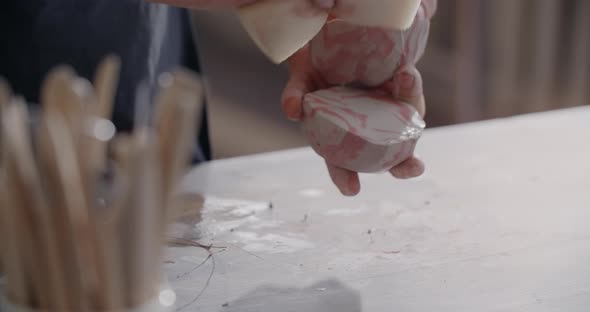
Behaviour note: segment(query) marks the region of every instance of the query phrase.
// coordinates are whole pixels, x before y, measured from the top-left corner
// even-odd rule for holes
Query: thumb
[[[413,65],[402,65],[395,74],[393,81],[394,89],[394,97],[415,107],[421,116],[424,117],[426,109],[425,104],[425,100],[423,92],[423,83],[422,78],[418,70]]]
[[[295,121],[301,120],[303,116],[303,99],[306,94],[312,92],[312,84],[306,75],[301,73],[293,73],[289,79],[283,91],[282,98],[282,104],[283,110],[288,119]]]

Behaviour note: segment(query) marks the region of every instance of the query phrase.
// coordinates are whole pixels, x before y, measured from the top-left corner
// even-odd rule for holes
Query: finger
[[[288,118],[295,121],[300,121],[303,117],[303,99],[306,94],[316,91],[318,89],[326,87],[321,79],[312,67],[310,57],[309,46],[305,46],[288,59],[288,63],[290,78],[283,92],[282,99],[282,104],[283,110]]]
[[[422,117],[424,117],[426,111],[424,95],[423,94],[423,83],[421,75],[415,67],[411,65],[403,65],[396,73],[393,77],[394,95],[397,99],[405,102],[415,107]]]
[[[425,170],[425,166],[424,162],[415,156],[411,157],[400,164],[390,170],[390,173],[395,177],[399,179],[409,179],[417,177],[422,175]]]
[[[357,195],[360,191],[360,182],[359,178],[358,173],[337,167],[327,163],[327,167],[331,178],[333,182],[344,196],[353,196]]]
[[[312,85],[308,77],[301,73],[293,73],[291,76],[283,92],[282,99],[282,107],[284,112],[288,119],[295,121],[300,121],[303,117],[303,99],[306,94],[312,92]]]

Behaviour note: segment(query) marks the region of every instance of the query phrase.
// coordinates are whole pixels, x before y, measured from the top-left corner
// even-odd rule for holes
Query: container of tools
[[[134,131],[119,135],[109,120],[118,81],[119,63],[117,57],[108,57],[99,67],[93,83],[77,76],[73,69],[61,66],[50,72],[42,88],[40,110],[33,119],[24,100],[11,93],[7,83],[0,81],[0,260],[6,279],[0,311],[61,311],[167,311],[174,306],[175,296],[162,277],[162,257],[166,226],[171,214],[172,195],[189,162],[196,125],[201,109],[203,94],[201,80],[192,73],[182,70],[163,75],[159,80],[159,94],[154,105],[146,102],[148,97],[138,97]]]

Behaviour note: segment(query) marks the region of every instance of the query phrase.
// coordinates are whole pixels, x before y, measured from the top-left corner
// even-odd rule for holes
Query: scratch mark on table
[[[211,271],[207,279],[205,284],[201,290],[194,299],[182,306],[176,310],[178,312],[183,310],[194,304],[204,293],[208,287],[211,281],[215,271],[216,267],[215,256],[214,258],[212,254],[207,258],[211,258],[211,260],[212,266]]]

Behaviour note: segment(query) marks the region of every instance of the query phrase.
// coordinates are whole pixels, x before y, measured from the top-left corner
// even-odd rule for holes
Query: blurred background
[[[418,65],[424,77],[428,110],[427,123],[432,127],[582,105],[590,103],[590,0],[440,0],[437,14],[432,23],[430,42],[426,54]],[[287,78],[286,67],[272,64],[257,50],[233,15],[228,13],[195,12],[194,17],[203,69],[208,85],[210,128],[214,158],[224,158],[302,146],[306,144],[297,125],[283,118],[280,105],[281,90]]]

